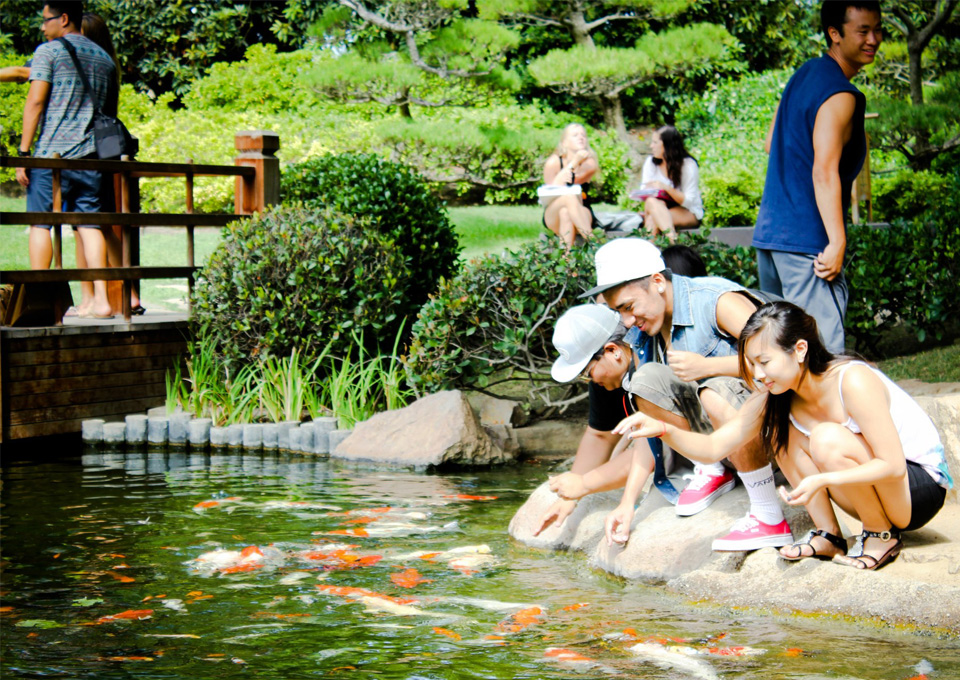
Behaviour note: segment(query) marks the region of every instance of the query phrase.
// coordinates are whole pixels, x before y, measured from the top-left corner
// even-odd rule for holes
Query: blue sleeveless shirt
[[[776,119],[763,195],[752,242],[755,248],[818,255],[829,242],[816,202],[812,177],[814,157],[813,134],[816,117],[821,106],[832,96],[841,92],[850,92],[856,99],[851,138],[842,151],[839,168],[844,216],[849,208],[851,187],[863,164],[866,154],[866,140],[864,130],[865,97],[846,77],[838,63],[827,55],[809,61],[799,68],[787,84],[780,103]]]

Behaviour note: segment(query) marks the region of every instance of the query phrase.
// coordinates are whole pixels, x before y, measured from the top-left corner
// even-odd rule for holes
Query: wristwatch
[[[18,157],[29,157],[31,154],[30,150],[25,151],[21,149],[18,149]]]

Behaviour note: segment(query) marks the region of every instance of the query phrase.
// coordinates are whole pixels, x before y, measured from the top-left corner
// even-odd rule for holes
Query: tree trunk
[[[398,111],[401,117],[408,120],[412,119],[412,114],[409,101],[409,88],[405,86],[401,91],[402,102],[398,105]]]
[[[591,36],[584,16],[582,11],[577,10],[572,12],[565,18],[565,22],[570,28],[571,36],[577,45],[585,46],[595,50],[595,44]]]
[[[638,168],[642,162],[643,158],[638,147],[638,141],[630,136],[626,128],[623,115],[621,99],[618,94],[600,96],[598,99],[603,111],[605,127],[615,132],[618,138],[627,145],[631,166]]]
[[[922,54],[925,46],[916,40],[908,40],[909,70],[910,98],[913,105],[923,105],[923,83]]]

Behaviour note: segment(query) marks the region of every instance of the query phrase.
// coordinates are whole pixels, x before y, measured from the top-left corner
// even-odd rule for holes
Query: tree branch
[[[614,14],[594,20],[585,24],[585,27],[588,32],[593,30],[609,22],[619,20],[638,20],[642,18],[637,15],[620,14]]]

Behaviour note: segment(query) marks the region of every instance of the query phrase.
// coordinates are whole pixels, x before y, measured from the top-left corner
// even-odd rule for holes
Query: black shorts
[[[918,529],[925,525],[937,514],[944,504],[946,493],[946,489],[935,482],[928,472],[920,465],[911,461],[907,461],[907,469],[912,510],[910,523],[901,531],[910,531]]]

